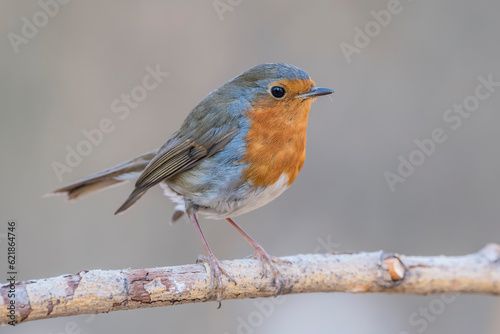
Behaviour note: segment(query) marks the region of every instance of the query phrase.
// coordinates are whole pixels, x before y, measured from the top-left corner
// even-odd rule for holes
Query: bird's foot
[[[275,257],[270,255],[260,246],[255,247],[255,253],[250,257],[257,259],[261,262],[262,268],[262,277],[266,276],[267,278],[268,274],[267,265],[271,270],[274,278],[276,290],[275,292],[275,296],[279,295],[283,286],[283,281],[281,280],[280,273],[278,269],[276,264],[280,263],[285,264],[291,264],[291,262],[286,260]]]
[[[216,299],[219,304],[218,308],[220,308],[221,304],[224,287],[222,279],[222,275],[226,276],[228,279],[236,284],[236,282],[234,278],[224,270],[219,260],[212,254],[208,256],[201,255],[197,258],[196,263],[207,263],[210,268],[210,282],[209,293],[212,293],[215,285],[214,282],[216,282],[217,292],[217,299]]]

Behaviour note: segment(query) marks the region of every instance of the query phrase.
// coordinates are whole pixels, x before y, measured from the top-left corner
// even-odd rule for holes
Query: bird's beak
[[[309,92],[295,96],[298,98],[306,99],[320,96],[327,95],[334,93],[334,91],[328,88],[316,87],[312,87]]]

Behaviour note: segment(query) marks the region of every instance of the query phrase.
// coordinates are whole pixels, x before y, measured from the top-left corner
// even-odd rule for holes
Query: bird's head
[[[244,96],[249,99],[254,108],[278,109],[287,110],[291,112],[299,110],[309,110],[311,102],[317,97],[331,94],[335,91],[327,88],[316,87],[314,82],[305,71],[292,65],[281,63],[270,63],[258,65],[244,72],[229,82],[228,81],[229,88],[239,91],[239,96]]]

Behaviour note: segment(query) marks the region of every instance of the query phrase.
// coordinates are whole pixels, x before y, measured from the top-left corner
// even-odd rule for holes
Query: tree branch
[[[360,253],[311,254],[283,257],[292,264],[278,264],[284,284],[281,294],[291,294],[317,292],[347,292],[356,293],[377,292],[422,295],[467,293],[500,295],[500,245],[489,244],[479,252],[471,255],[451,257],[439,256],[434,257],[402,256],[380,252]],[[215,291],[209,294],[209,267],[201,263],[183,266],[143,269],[81,271],[77,274],[20,282],[0,286],[0,324],[6,324],[13,320],[16,324],[34,320],[160,306],[211,301],[215,300]],[[225,279],[223,299],[237,299],[274,296],[275,291],[272,279],[261,275],[262,266],[256,259],[221,261],[227,272],[236,279],[237,285]],[[15,320],[9,311],[11,300],[15,301]],[[15,294],[15,300],[8,296],[13,289]]]

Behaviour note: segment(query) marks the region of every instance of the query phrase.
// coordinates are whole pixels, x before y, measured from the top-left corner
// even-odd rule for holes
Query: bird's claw
[[[292,263],[290,261],[275,257],[268,254],[262,247],[257,247],[259,248],[255,248],[255,253],[251,257],[256,259],[261,262],[262,270],[262,277],[267,277],[268,273],[267,266],[272,269],[271,270],[274,278],[276,290],[275,292],[275,296],[279,295],[281,291],[283,286],[283,282],[280,277],[280,273],[276,265],[277,263],[290,264]]]
[[[221,304],[224,287],[222,279],[222,275],[225,275],[229,280],[236,284],[236,280],[229,274],[223,268],[219,260],[213,255],[207,256],[201,255],[197,258],[196,263],[207,263],[210,268],[210,280],[209,293],[212,293],[215,285],[214,282],[217,281],[217,299],[216,299],[219,304],[218,308],[220,308]]]

